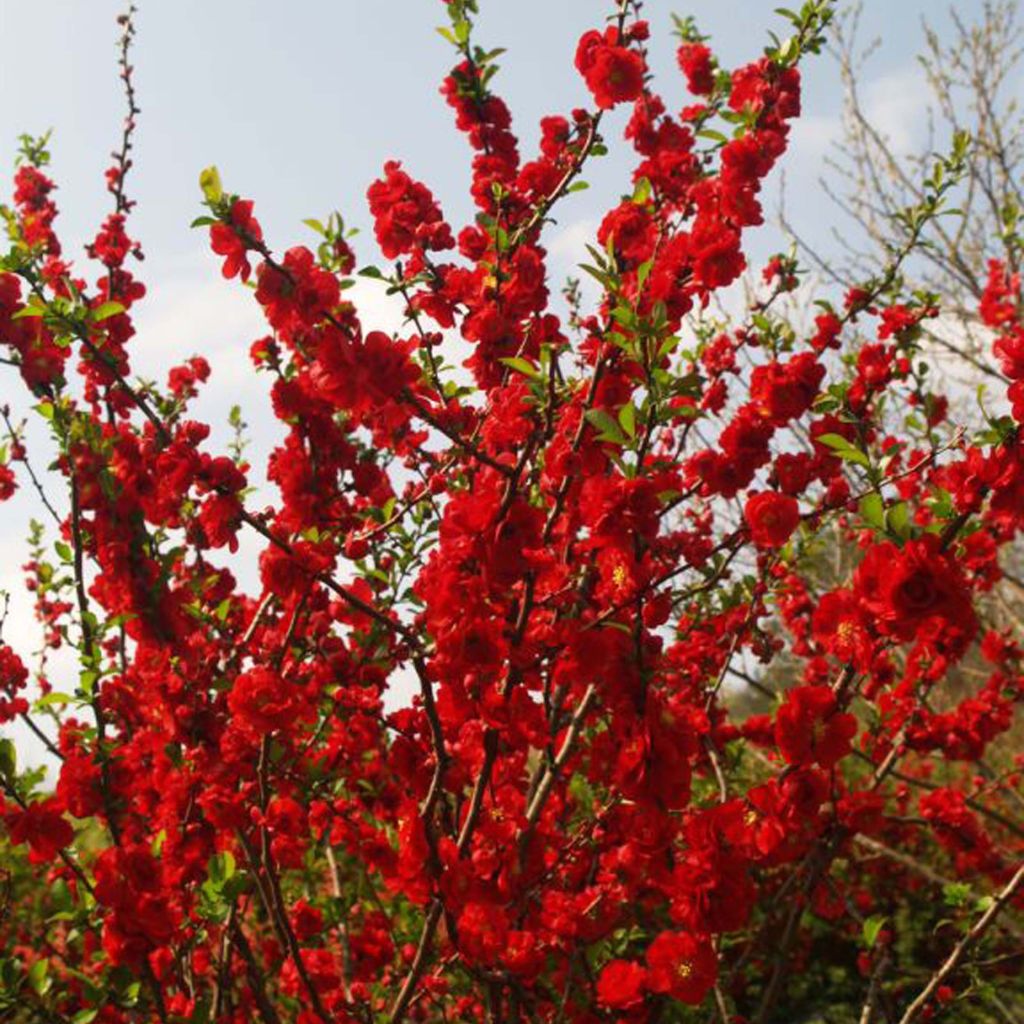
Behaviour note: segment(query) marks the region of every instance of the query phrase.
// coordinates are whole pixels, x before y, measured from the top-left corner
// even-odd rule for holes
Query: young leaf
[[[122,304],[115,301],[109,301],[102,304],[91,311],[90,320],[94,323],[99,323],[111,317],[125,312],[125,308]]]
[[[864,496],[859,503],[859,511],[862,518],[873,527],[878,530],[885,530],[885,512],[883,500],[877,492],[873,492]]]
[[[540,371],[528,360],[521,357],[503,357],[500,361],[505,365],[528,377],[535,379],[540,377]]]
[[[816,440],[834,451],[839,458],[869,468],[870,463],[866,455],[846,438],[837,434],[828,433],[818,436]]]
[[[618,421],[622,429],[630,439],[635,438],[636,410],[634,403],[631,401],[621,407],[618,416]]]
[[[617,422],[604,409],[591,409],[586,412],[585,417],[587,421],[599,431],[599,440],[608,440],[620,444],[625,443],[625,438]]]
[[[223,189],[219,173],[216,167],[211,165],[202,171],[199,178],[200,187],[207,201],[211,204],[216,204],[223,196]]]
[[[14,778],[16,771],[16,752],[13,741],[7,738],[0,738],[0,775],[10,780]]]
[[[882,915],[873,915],[864,921],[862,928],[863,937],[865,945],[869,950],[873,947],[882,929],[888,920],[886,916]]]

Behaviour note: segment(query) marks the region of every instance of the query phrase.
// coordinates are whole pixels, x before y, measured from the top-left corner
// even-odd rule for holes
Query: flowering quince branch
[[[985,995],[976,978],[1014,952],[1024,828],[1017,820],[1021,763],[1005,750],[1024,688],[1015,624],[991,625],[1001,568],[1024,526],[1024,309],[1016,267],[993,262],[980,308],[1005,385],[1005,410],[969,432],[929,384],[923,342],[944,298],[905,290],[901,273],[957,191],[969,140],[936,161],[879,272],[843,296],[821,297],[812,328],[794,327],[784,304],[803,274],[794,256],[774,256],[761,273],[765,290],[731,326],[711,321],[705,308],[748,269],[744,233],[763,222],[760,195],[800,113],[801,61],[821,48],[834,7],[826,0],[779,12],[791,33],[736,70],[722,67],[692,21],[677,19],[679,80],[664,100],[648,67],[642,2],[622,0],[576,44],[574,62],[590,97],[586,108],[542,119],[537,155],[523,160],[508,106],[493,90],[500,52],[475,43],[476,0],[448,0],[443,35],[457,56],[440,89],[471,149],[473,221],[456,232],[430,189],[392,159],[366,193],[376,244],[392,270],[360,269],[341,214],[306,221],[319,241],[274,254],[249,199],[228,192],[214,167],[200,176],[209,241],[226,277],[250,284],[268,329],[249,349],[283,431],[266,464],[277,499],[256,510],[239,413],[229,454],[215,454],[190,407],[211,371],[200,355],[170,370],[163,385],[133,377],[134,306],[145,299],[125,186],[139,111],[129,60],[136,10],[122,16],[119,63],[128,112],[106,181],[115,206],[86,252],[101,273],[76,270],[61,248],[46,139],[23,138],[0,264],[1,362],[52,436],[53,555],[35,524],[26,577],[46,647],[78,654],[78,682],[0,642],[0,723],[49,719],[57,783],[19,768],[12,741],[0,739],[0,849],[11,876],[8,931],[0,940],[0,1010],[74,1023],[363,1024],[467,1021],[636,1024],[791,1020],[820,1010],[838,956],[850,1021],[905,1011],[904,1024]],[[550,297],[543,234],[611,145],[618,115],[634,167],[624,195],[607,208],[582,269],[599,287],[593,305],[570,283],[567,314]],[[359,275],[402,299],[407,323],[394,336],[364,325],[347,294]],[[6,407],[0,499],[11,497],[21,467],[38,494],[49,494]],[[262,541],[255,595],[235,578],[242,529]],[[408,676],[415,695],[396,707],[394,686]],[[735,679],[757,692],[756,714],[735,690]],[[450,366],[456,331],[470,357]]]
[[[1024,884],[1024,864],[1021,864],[1006,886],[992,899],[984,913],[959,942],[939,969],[930,979],[928,983],[908,1007],[900,1019],[898,1024],[910,1024],[917,1019],[949,976],[955,971],[969,947],[978,941],[991,926],[1000,912]]]

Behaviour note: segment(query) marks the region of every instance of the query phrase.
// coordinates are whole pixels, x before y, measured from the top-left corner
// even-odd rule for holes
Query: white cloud
[[[871,128],[878,132],[894,156],[901,158],[917,151],[924,141],[930,93],[923,75],[917,66],[908,66],[869,80],[860,85],[860,103],[862,112]],[[843,114],[837,112],[833,114],[804,114],[792,124],[789,152],[785,165],[788,173],[799,178],[805,173],[815,178],[822,173],[823,160],[835,155],[835,145],[843,139]]]
[[[835,142],[841,137],[842,125],[839,115],[803,115],[792,124],[789,148],[785,166],[787,170],[796,169],[798,173],[806,168],[816,175],[820,173],[821,163],[830,153]]]
[[[355,305],[364,333],[376,330],[391,334],[407,336],[411,330],[404,317],[404,300],[398,295],[387,295],[385,283],[366,278],[357,278],[354,286],[346,292],[346,298]]]
[[[549,253],[554,260],[567,264],[574,265],[588,260],[587,244],[594,245],[599,224],[593,219],[585,218],[569,224],[545,243]]]
[[[903,156],[912,152],[923,140],[930,94],[923,73],[915,66],[910,66],[873,79],[863,88],[863,109],[868,122],[886,139],[895,156]]]

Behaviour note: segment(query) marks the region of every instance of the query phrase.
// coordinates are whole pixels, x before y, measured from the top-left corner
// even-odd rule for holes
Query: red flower
[[[691,934],[672,932],[661,932],[647,950],[646,957],[649,970],[647,986],[650,991],[669,996],[681,1002],[693,1005],[699,1005],[713,986],[717,975],[717,959],[709,941]]]
[[[1002,261],[990,260],[988,264],[989,277],[979,305],[979,311],[984,323],[993,328],[998,328],[1013,324],[1018,315],[1018,300],[1021,282],[1019,274],[1010,275]]]
[[[466,906],[458,920],[458,932],[460,947],[467,956],[482,963],[495,963],[506,949],[509,931],[505,913],[499,906],[471,903]]]
[[[855,573],[854,592],[867,612],[876,618],[888,632],[900,639],[912,639],[930,624],[951,627],[967,639],[974,635],[977,623],[971,600],[960,570],[943,550],[941,539],[931,533],[909,542],[902,549],[888,541],[870,549]]]
[[[602,971],[597,984],[597,996],[600,1004],[613,1009],[630,1009],[640,1004],[644,997],[644,988],[647,978],[647,972],[641,963],[617,959],[609,962]]]
[[[652,255],[657,236],[655,222],[643,207],[631,201],[627,201],[620,204],[607,214],[601,224],[598,233],[598,239],[603,247],[607,246],[609,239],[613,241],[615,251],[619,259],[637,264],[644,262]]]
[[[125,233],[125,216],[121,214],[110,214],[88,250],[91,256],[99,260],[110,269],[121,267],[129,252],[137,251],[137,246]]]
[[[992,349],[999,361],[999,368],[1012,380],[1019,380],[1024,377],[1024,331],[1018,329],[1000,338],[992,345]]]
[[[711,51],[701,43],[685,43],[678,48],[677,59],[680,68],[686,77],[689,91],[697,95],[706,95],[712,92],[714,85],[714,66]]]
[[[292,909],[292,926],[299,941],[304,942],[320,934],[323,930],[323,916],[319,908],[312,906],[304,899],[300,898],[295,903]]]
[[[806,764],[817,763],[828,769],[849,753],[852,739],[856,734],[857,724],[853,715],[838,711],[835,695],[829,686],[801,686],[789,691],[785,702],[776,715],[776,743],[789,764]]]
[[[922,817],[930,823],[940,844],[948,850],[962,866],[998,863],[992,840],[980,823],[977,817],[968,807],[963,793],[948,787],[942,787],[922,796],[919,805]]]
[[[769,491],[754,495],[748,499],[745,505],[744,512],[752,538],[759,548],[774,549],[783,546],[800,523],[799,505],[793,497]]]
[[[102,805],[102,773],[100,767],[88,756],[77,750],[66,752],[62,762],[60,774],[57,785],[57,795],[63,802],[68,812],[78,818],[84,818],[97,812]]]
[[[7,464],[0,464],[0,501],[5,501],[12,497],[17,488],[17,481],[15,475]]]
[[[236,551],[238,547],[236,536],[240,523],[241,503],[232,495],[213,494],[206,498],[200,509],[198,518],[209,546],[216,548],[227,545],[231,551]]]
[[[227,222],[218,222],[210,227],[211,246],[214,252],[225,257],[222,272],[225,279],[240,274],[243,281],[248,281],[251,270],[247,255],[251,242],[262,242],[262,233],[260,225],[252,215],[253,204],[251,200],[238,199],[232,205]]]
[[[609,109],[619,103],[633,101],[642,94],[646,67],[640,54],[617,44],[615,28],[610,28],[603,36],[596,31],[587,32],[580,40],[576,55],[576,66],[584,78],[599,109]]]
[[[272,732],[276,729],[287,728],[296,717],[298,709],[295,701],[293,685],[286,682],[276,673],[264,667],[257,667],[241,675],[236,679],[228,698],[228,706],[238,722],[248,731],[260,735]]]
[[[825,369],[812,353],[801,353],[787,363],[772,362],[758,367],[752,373],[750,390],[751,400],[774,426],[782,426],[804,414],[812,405],[825,374]]]
[[[95,894],[98,901],[110,909],[104,921],[103,946],[113,963],[139,963],[154,947],[166,944],[174,933],[177,915],[168,900],[163,883],[161,865],[146,846],[111,847],[103,851],[95,862]]]
[[[454,240],[449,226],[445,223],[440,209],[429,189],[403,171],[399,161],[388,161],[384,168],[384,178],[376,181],[369,187],[367,194],[376,237],[384,255],[390,259],[409,253],[417,246],[424,249],[441,250],[454,247]]]
[[[28,843],[35,858],[46,861],[54,860],[62,849],[70,844],[75,836],[71,826],[62,815],[59,801],[53,798],[29,804],[25,809],[17,809],[4,815],[11,842],[15,844]]]
[[[849,590],[840,589],[824,595],[813,612],[812,621],[812,637],[839,660],[864,666],[871,652],[872,636],[861,604]]]
[[[746,266],[746,260],[740,248],[740,233],[716,218],[702,224],[699,220],[688,241],[692,252],[692,264],[694,283],[707,292],[728,285],[738,278]]]

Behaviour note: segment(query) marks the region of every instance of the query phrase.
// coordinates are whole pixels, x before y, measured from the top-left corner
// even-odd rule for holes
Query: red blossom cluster
[[[102,272],[91,286],[63,262],[40,148],[17,172],[11,248],[0,274],[0,340],[52,433],[67,500],[57,518],[57,561],[40,547],[29,566],[37,613],[54,645],[72,645],[81,664],[77,684],[38,672],[42,699],[30,705],[27,669],[9,646],[0,646],[0,721],[25,720],[47,744],[57,767],[54,793],[0,760],[6,842],[28,850],[34,877],[65,902],[35,935],[32,914],[17,915],[0,981],[58,1020],[334,1024],[468,1020],[654,1024],[683,1005],[758,1024],[779,1020],[794,974],[815,969],[815,934],[825,927],[865,994],[883,986],[892,1006],[914,997],[920,979],[895,967],[903,923],[892,908],[944,875],[1021,909],[1020,765],[976,776],[1024,698],[1023,647],[988,618],[1003,551],[1024,531],[1024,336],[1019,277],[996,264],[980,308],[1009,384],[1010,412],[972,443],[955,430],[920,370],[921,324],[939,314],[932,298],[902,294],[898,261],[819,314],[811,333],[792,330],[775,303],[798,283],[795,260],[775,257],[761,279],[768,292],[738,325],[688,320],[745,271],[744,231],[763,222],[758,196],[800,110],[799,59],[820,46],[830,4],[806,4],[790,39],[730,73],[687,32],[677,55],[693,104],[653,92],[639,2],[624,0],[606,29],[586,32],[574,58],[594,106],[543,119],[537,156],[522,163],[508,108],[491,90],[496,55],[470,43],[472,0],[448,0],[458,62],[441,89],[471,147],[475,221],[455,231],[431,191],[392,160],[366,193],[378,246],[393,268],[363,270],[404,300],[407,327],[396,336],[365,326],[347,295],[355,258],[340,218],[311,222],[323,240],[274,254],[249,201],[226,192],[213,169],[202,176],[210,244],[227,277],[250,281],[268,327],[249,355],[266,379],[283,436],[266,463],[277,498],[257,510],[242,453],[218,454],[188,408],[211,371],[201,356],[170,370],[165,388],[131,378],[132,307],[145,292],[124,264],[139,248],[127,233],[126,150],[108,177],[117,206],[87,250]],[[637,158],[628,194],[603,217],[586,270],[601,286],[590,312],[572,287],[566,308],[552,300],[542,239],[553,209],[610,143],[606,113],[630,104],[623,135]],[[246,532],[261,543],[257,592],[240,587],[230,557]],[[951,701],[945,683],[968,665],[983,683]],[[742,680],[770,698],[756,714],[736,694]],[[471,379],[444,361],[458,330]],[[894,419],[892,410],[924,407],[928,422]],[[832,549],[845,551],[847,569],[823,571]],[[864,945],[872,914],[889,922]],[[936,184],[928,216],[940,212],[945,188]],[[416,693],[396,708],[402,682]]]

